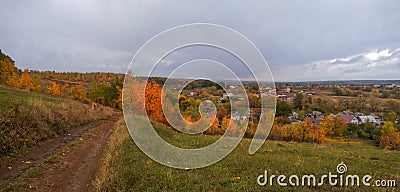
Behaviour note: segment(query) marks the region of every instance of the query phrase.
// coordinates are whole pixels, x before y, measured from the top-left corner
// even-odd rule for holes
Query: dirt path
[[[26,186],[16,190],[43,191],[88,191],[92,185],[91,184],[100,165],[103,151],[108,139],[115,127],[115,120],[101,120],[87,125],[75,128],[63,135],[48,141],[36,148],[32,150],[32,152],[8,165],[0,168],[0,189],[4,187],[29,168],[39,165],[43,160],[56,153],[60,153],[55,162],[45,167],[40,174],[35,175],[31,178],[26,179]],[[65,147],[74,140],[74,144],[70,147]],[[64,151],[60,152],[61,148]]]

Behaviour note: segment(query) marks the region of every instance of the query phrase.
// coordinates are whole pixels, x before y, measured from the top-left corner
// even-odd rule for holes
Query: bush
[[[384,149],[395,150],[400,150],[400,132],[392,132],[381,136],[380,139],[380,146],[384,148]]]
[[[321,144],[324,140],[326,135],[326,131],[324,129],[317,126],[308,121],[307,121],[296,124],[292,124],[294,125],[287,124],[282,126],[278,125],[274,125],[274,126],[269,136],[270,139],[273,139],[286,141],[307,142]]]

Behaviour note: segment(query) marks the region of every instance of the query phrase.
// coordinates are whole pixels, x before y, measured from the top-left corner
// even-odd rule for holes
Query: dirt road
[[[103,152],[109,137],[114,130],[116,120],[100,120],[86,125],[75,128],[60,136],[44,143],[34,149],[28,154],[7,165],[0,168],[0,189],[5,187],[9,184],[15,183],[15,178],[21,175],[27,170],[32,167],[38,166],[44,160],[54,154],[56,154],[55,161],[46,166],[38,173],[23,179],[22,181],[16,181],[19,183],[11,190],[24,191],[89,191],[92,186],[92,182],[98,169],[101,164],[101,160]]]

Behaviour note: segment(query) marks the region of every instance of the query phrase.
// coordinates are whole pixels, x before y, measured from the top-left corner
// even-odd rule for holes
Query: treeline
[[[391,88],[387,88],[383,86],[381,87],[377,87],[367,86],[363,87],[357,86],[351,86],[345,87],[337,86],[333,86],[332,89],[332,95],[339,96],[349,96],[356,97],[359,95],[365,95],[365,93],[375,93],[377,97],[383,98],[387,98],[400,99],[400,89],[396,86],[392,86]]]
[[[86,103],[93,102],[118,109],[122,109],[122,91],[124,78],[124,74],[120,74],[99,72],[86,73],[70,72],[40,71],[30,70],[26,69],[22,70],[15,67],[14,61],[8,56],[0,51],[0,84],[4,84],[6,85],[36,92],[46,93],[52,95],[62,97],[69,97],[74,100],[79,100]]]
[[[371,93],[367,93],[361,94],[355,97],[343,98],[339,98],[335,99],[328,97],[321,97],[317,95],[308,95],[304,93],[299,92],[294,95],[292,101],[283,101],[290,103],[292,109],[298,111],[300,116],[304,116],[308,113],[315,111],[319,111],[323,113],[328,114],[332,113],[335,114],[339,112],[346,111],[351,111],[358,112],[366,114],[375,113],[384,113],[395,112],[400,114],[400,102],[396,99],[385,99],[379,98],[379,90],[373,89]]]

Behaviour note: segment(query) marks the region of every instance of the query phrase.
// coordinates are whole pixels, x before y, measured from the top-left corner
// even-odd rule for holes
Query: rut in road
[[[4,188],[7,184],[12,183],[14,179],[30,168],[36,166],[45,159],[51,155],[56,153],[60,153],[55,162],[47,166],[37,175],[35,175],[31,178],[26,178],[22,185],[18,185],[16,190],[21,191],[27,190],[48,191],[88,191],[92,186],[92,182],[99,167],[103,152],[109,137],[115,128],[116,119],[112,120],[101,120],[82,126],[73,129],[61,136],[53,139],[36,148],[26,156],[22,157],[10,164],[0,168],[0,188]],[[75,140],[76,143],[69,147],[65,148],[69,143]],[[62,153],[59,151],[63,149]]]

